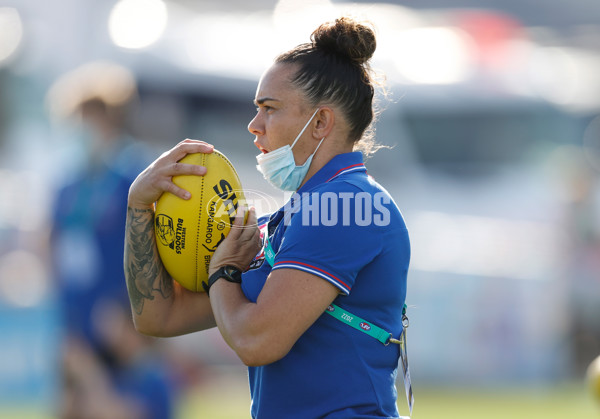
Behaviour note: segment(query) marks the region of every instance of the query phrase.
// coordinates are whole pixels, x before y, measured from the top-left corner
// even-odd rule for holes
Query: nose
[[[260,113],[257,113],[255,117],[252,119],[248,125],[248,129],[250,133],[256,136],[264,135],[264,126],[261,120]]]

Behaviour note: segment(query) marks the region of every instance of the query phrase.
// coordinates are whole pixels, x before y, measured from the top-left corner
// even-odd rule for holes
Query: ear
[[[315,116],[312,134],[315,139],[320,140],[325,137],[329,135],[333,129],[335,122],[335,113],[333,109],[327,106],[322,106],[319,110]]]

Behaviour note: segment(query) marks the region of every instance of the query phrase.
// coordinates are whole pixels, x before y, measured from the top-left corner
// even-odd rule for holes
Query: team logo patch
[[[371,329],[371,325],[366,322],[361,322],[359,325],[363,330],[368,331]]]
[[[265,247],[267,235],[267,223],[259,225],[260,234],[260,238],[263,245],[259,252],[252,261],[247,269],[248,270],[258,269],[262,266],[265,261]]]
[[[175,235],[174,223],[172,218],[164,214],[158,214],[155,219],[155,223],[157,235],[162,245],[172,248],[170,249],[174,249]]]
[[[329,305],[326,310],[330,312],[331,312],[335,311],[334,307],[331,305]]]
[[[250,270],[260,268],[263,264],[265,260],[264,253],[262,249],[259,253],[253,260],[250,264],[247,270]]]

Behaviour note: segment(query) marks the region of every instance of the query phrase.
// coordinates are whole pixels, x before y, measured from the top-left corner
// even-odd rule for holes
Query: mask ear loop
[[[313,156],[316,154],[319,148],[323,142],[326,137],[323,137],[319,143],[313,154]]]
[[[293,148],[306,129],[312,121],[317,112],[321,109],[319,108],[317,108],[311,117],[305,125],[292,144],[290,148]]]
[[[323,137],[319,143],[317,147],[313,153],[313,156],[316,155],[317,152],[319,148],[323,142],[326,137]],[[313,118],[316,114],[320,109],[321,108],[317,108],[317,109],[313,115]],[[311,119],[312,121],[312,116]]]

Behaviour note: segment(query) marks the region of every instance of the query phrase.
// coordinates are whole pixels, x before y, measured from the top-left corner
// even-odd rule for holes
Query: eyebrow
[[[257,105],[261,105],[268,101],[273,101],[280,102],[277,99],[269,97],[260,97],[262,98],[255,99],[254,102]]]

